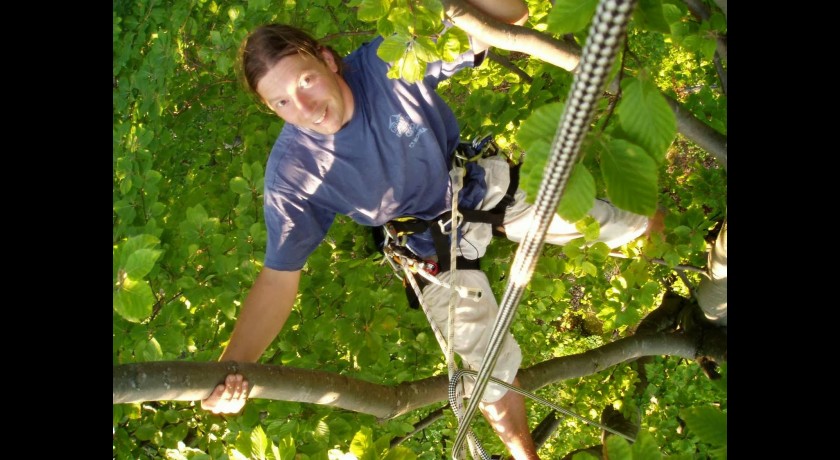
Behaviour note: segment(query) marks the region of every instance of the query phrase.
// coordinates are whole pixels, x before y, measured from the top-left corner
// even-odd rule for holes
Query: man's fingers
[[[201,405],[202,409],[209,410],[214,410],[222,396],[226,388],[225,384],[218,384],[214,389],[212,393],[205,399],[201,401]]]
[[[202,409],[210,411],[215,414],[230,413],[236,413],[240,411],[244,405],[247,398],[249,385],[242,375],[238,374],[231,374],[226,377],[224,384],[220,384],[216,386],[211,394],[205,399],[201,401],[201,405]]]

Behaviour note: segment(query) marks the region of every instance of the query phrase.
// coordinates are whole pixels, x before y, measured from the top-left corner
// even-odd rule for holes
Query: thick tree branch
[[[714,156],[721,164],[725,169],[727,166],[727,138],[695,117],[682,107],[679,102],[667,95],[663,95],[675,114],[677,122],[677,130],[683,135]]]
[[[558,381],[587,376],[601,371],[615,365],[635,360],[644,356],[668,355],[681,357],[694,360],[698,349],[695,339],[683,334],[658,334],[650,336],[633,336],[621,339],[592,350],[579,354],[555,358],[535,365],[527,369],[521,370],[519,376],[522,387],[531,390],[538,389]]]
[[[483,41],[492,46],[525,53],[569,71],[574,71],[579,63],[581,50],[579,48],[529,28],[502,23],[484,14],[462,0],[441,0],[447,15],[455,25],[471,35],[481,36]],[[689,112],[681,107],[678,102],[666,96],[676,116],[678,131],[714,156],[726,167],[726,137],[696,118]]]
[[[492,46],[512,51],[517,51],[535,56],[544,61],[569,71],[574,71],[580,60],[580,47],[556,39],[548,35],[529,28],[503,23],[487,15],[463,0],[441,0],[446,14],[456,26],[472,36],[480,36],[482,41]],[[534,52],[542,50],[538,55]]]
[[[241,373],[252,383],[249,397],[320,404],[373,415],[383,419],[390,419],[428,405],[446,400],[448,380],[446,374],[393,386],[381,385],[329,372],[251,363],[186,362],[167,361],[163,362],[136,363],[113,366],[113,403],[168,400],[195,401],[207,397],[214,386],[222,381],[228,373]],[[625,338],[585,353],[553,359],[520,371],[519,376],[523,389],[534,390],[558,381],[586,376],[614,365],[650,355],[671,355],[694,359],[697,352],[696,340],[679,334],[661,334],[661,335]]]

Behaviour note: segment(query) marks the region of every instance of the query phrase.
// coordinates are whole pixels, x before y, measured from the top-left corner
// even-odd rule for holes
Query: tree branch
[[[680,105],[680,103],[671,97],[663,94],[667,102],[674,112],[676,117],[677,125],[677,130],[683,135],[714,156],[726,170],[727,164],[727,138],[694,116]]]
[[[533,78],[517,66],[511,61],[506,57],[495,53],[490,50],[487,50],[487,57],[492,60],[496,62],[515,73],[524,81],[529,84],[533,83]]]
[[[492,46],[512,51],[516,51],[535,56],[544,61],[571,72],[575,70],[580,60],[580,47],[556,39],[548,35],[529,28],[503,23],[477,9],[463,0],[441,0],[445,10],[445,14],[450,18],[453,24],[472,36],[480,36],[482,41]]]
[[[556,416],[556,410],[552,410],[532,431],[532,438],[537,449],[539,449],[551,435],[556,431],[560,424],[562,419]]]
[[[391,440],[390,445],[391,449],[395,447],[424,429],[442,417],[444,413],[444,410],[451,406],[447,405],[440,408],[430,413],[414,425],[414,430],[404,436],[398,437]]]
[[[248,397],[319,404],[370,414],[386,420],[447,399],[448,378],[445,374],[392,386],[377,384],[329,372],[255,363],[162,361],[116,365],[113,370],[113,403],[171,400],[182,401],[196,401],[207,397],[215,386],[231,373],[241,373],[249,380],[251,389]],[[674,355],[694,360],[698,346],[695,339],[681,334],[661,334],[652,336],[636,336],[625,338],[584,353],[552,359],[520,371],[519,376],[523,388],[531,391],[559,381],[590,375],[615,365],[650,355]]]
[[[618,340],[595,349],[583,353],[551,359],[520,371],[519,377],[522,388],[530,390],[535,390],[559,381],[587,376],[601,371],[615,365],[635,360],[644,356],[653,356],[664,355],[677,356],[694,360],[698,351],[695,339],[684,334],[675,333],[671,334],[663,334],[653,335],[636,335]]]

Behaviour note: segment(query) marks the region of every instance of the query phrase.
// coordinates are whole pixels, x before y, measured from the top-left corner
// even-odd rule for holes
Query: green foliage
[[[468,37],[458,28],[442,29],[443,8],[437,0],[326,0],[154,2],[115,2],[113,16],[113,364],[159,360],[209,361],[217,359],[230,336],[239,309],[262,266],[266,241],[262,204],[264,164],[283,122],[262,108],[240,83],[235,68],[240,41],[258,25],[278,21],[301,26],[344,55],[379,33],[388,38],[377,52],[395,65],[391,76],[417,80],[430,60],[451,59],[468,48]],[[726,33],[726,21],[718,11],[702,22],[691,16],[681,1],[641,1],[629,29],[618,101],[599,100],[592,129],[582,144],[580,160],[573,167],[557,212],[576,223],[585,236],[562,248],[546,247],[511,328],[523,349],[523,366],[590,350],[630,333],[642,317],[658,305],[671,270],[644,258],[662,258],[669,264],[704,265],[709,236],[726,213],[726,174],[705,153],[677,134],[661,94],[676,98],[687,110],[725,135],[726,103],[711,59],[717,37]],[[299,298],[282,334],[268,348],[261,362],[319,369],[390,385],[446,372],[440,352],[422,312],[407,308],[402,286],[369,242],[369,231],[339,216],[324,242],[306,263]],[[387,449],[393,437],[406,435],[434,406],[382,423],[369,416],[312,405],[259,399],[250,401],[241,414],[221,417],[201,410],[197,403],[163,402],[113,406],[113,457],[119,459],[341,458],[351,452],[371,458],[442,458],[458,424],[451,413],[395,449]],[[644,413],[640,440],[629,451],[641,456],[647,432],[663,455],[725,456],[726,379],[711,383],[692,362],[659,357],[647,365],[648,385],[636,394],[637,372],[632,364],[543,388],[540,395],[596,420],[604,406],[638,407]],[[490,134],[516,160],[526,151],[521,186],[534,200],[573,78],[570,73],[522,54],[496,50],[529,76],[519,75],[489,58],[481,67],[458,73],[437,88],[456,113],[465,139]],[[658,205],[668,209],[665,236],[621,248],[628,260],[609,257],[609,247],[592,242],[601,229],[584,212],[597,195],[628,209],[647,214]],[[530,2],[528,27],[555,35],[573,33],[582,40],[594,11],[595,1]],[[540,452],[544,458],[561,458],[568,452],[599,443],[600,430],[568,419]],[[497,297],[503,292],[516,244],[498,239],[482,261]],[[501,443],[482,419],[473,428],[493,453],[502,453]],[[529,404],[529,421],[532,428],[549,410]]]
[[[603,151],[601,157],[602,172],[606,183],[606,192],[612,203],[621,208],[640,214],[650,216],[654,213],[658,196],[657,177],[657,170],[655,162],[641,147],[620,139],[615,139],[608,144]]]
[[[644,148],[646,152],[659,164],[663,161],[667,150],[673,141],[676,131],[676,121],[674,113],[658,89],[650,81],[631,78],[622,80],[623,97],[616,110],[619,116],[621,128],[627,134],[628,140]]]
[[[548,16],[548,30],[559,35],[578,32],[584,29],[591,21],[598,4],[598,0],[558,0],[555,4]]]

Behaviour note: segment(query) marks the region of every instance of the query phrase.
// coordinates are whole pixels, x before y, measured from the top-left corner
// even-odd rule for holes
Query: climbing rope
[[[498,357],[500,346],[508,330],[525,287],[533,274],[539,254],[544,244],[545,236],[580,150],[580,146],[594,115],[596,99],[600,96],[635,4],[635,0],[601,0],[598,6],[572,87],[551,146],[550,156],[536,200],[534,220],[537,224],[530,227],[519,245],[515,255],[510,276],[481,366],[466,411],[459,419],[459,427],[453,448],[453,459],[457,459],[469,430],[469,425],[485,390]]]

